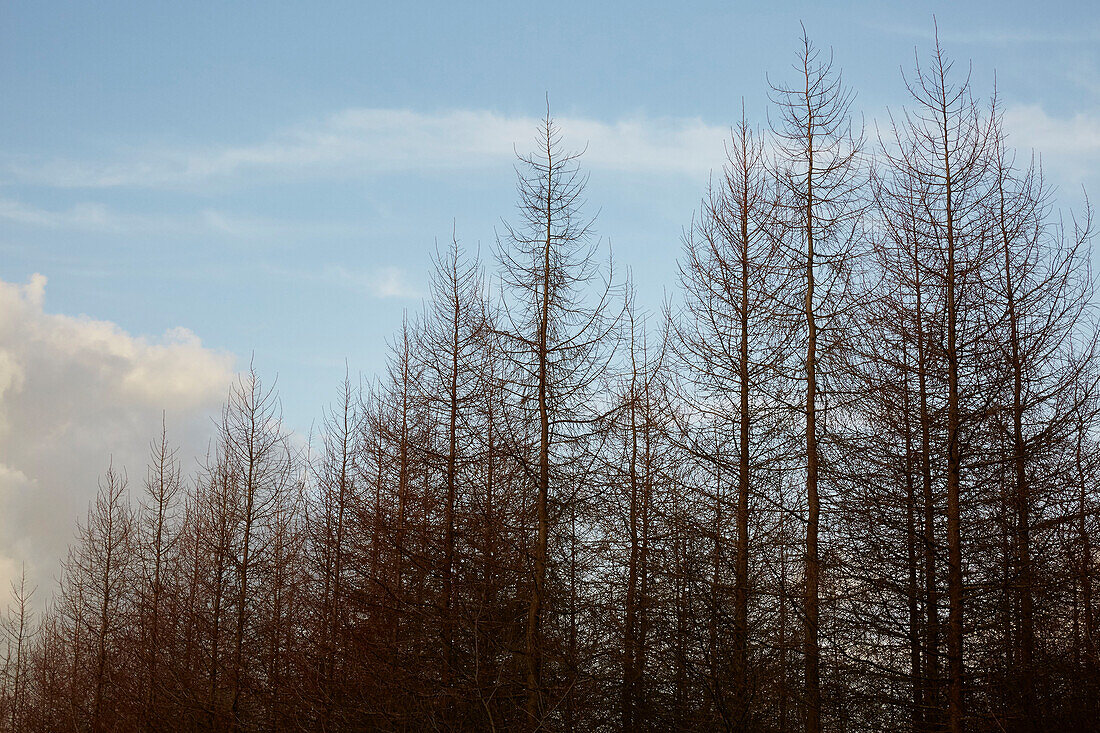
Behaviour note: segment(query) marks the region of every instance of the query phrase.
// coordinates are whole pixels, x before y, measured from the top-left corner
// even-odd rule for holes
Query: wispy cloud
[[[275,180],[342,179],[403,171],[443,174],[511,163],[515,150],[525,151],[532,145],[539,120],[532,117],[501,115],[493,112],[464,110],[433,114],[384,109],[349,109],[312,124],[289,128],[255,144],[182,150],[150,149],[108,162],[7,160],[8,177],[18,182],[62,188],[101,189],[118,187],[184,189],[217,182],[236,187],[262,185]],[[582,117],[562,117],[557,120],[569,148],[587,148],[583,163],[587,168],[653,175],[703,176],[721,166],[730,128],[694,118],[634,119],[606,122]],[[10,199],[0,198],[0,219],[47,227],[108,231],[205,231],[241,238],[284,236],[296,233],[340,235],[354,234],[354,224],[275,221],[206,208],[190,216],[162,217],[122,214],[97,203],[81,203],[64,210],[44,210]],[[1083,113],[1062,119],[1050,115],[1037,105],[1007,107],[1005,117],[1014,142],[1022,148],[1034,148],[1071,175],[1082,175],[1100,156],[1100,119]]]
[[[88,233],[135,234],[178,236],[214,235],[236,240],[272,241],[306,237],[348,237],[361,235],[365,228],[363,224],[348,222],[288,220],[245,215],[207,207],[192,213],[176,214],[147,214],[124,212],[97,202],[80,202],[68,207],[56,208],[40,207],[18,199],[0,197],[0,220],[31,227]]]
[[[998,46],[1025,44],[1075,44],[1094,43],[1100,39],[1100,31],[1081,28],[1070,31],[1051,31],[1034,28],[1003,28],[984,27],[971,29],[943,28],[938,31],[939,40],[944,43],[959,44],[993,45]],[[938,33],[930,22],[916,26],[870,21],[866,21],[864,25],[878,32],[932,42]]]
[[[105,231],[117,231],[135,223],[132,219],[128,222],[124,222],[124,218],[109,210],[104,205],[93,203],[80,203],[66,209],[52,210],[37,207],[24,202],[8,198],[0,198],[0,218],[20,224],[56,229],[71,229]]]
[[[1004,121],[1010,144],[1022,151],[1034,150],[1042,159],[1044,166],[1056,170],[1064,182],[1083,181],[1095,175],[1100,166],[1100,115],[1079,113],[1066,117],[1052,116],[1039,105],[1018,105],[1007,108],[1004,113]]]
[[[408,282],[406,273],[398,267],[383,267],[368,276],[366,281],[368,287],[377,298],[414,298],[421,297],[422,293]]]
[[[366,271],[356,270],[337,265],[324,267],[317,275],[317,280],[360,291],[379,299],[413,299],[422,297],[423,293],[409,282],[407,273],[401,267],[385,266]]]
[[[404,269],[393,266],[382,266],[366,269],[352,268],[341,265],[329,264],[313,269],[292,269],[281,267],[265,266],[265,271],[275,277],[353,291],[378,299],[417,299],[424,296],[424,292],[410,282],[408,274]]]
[[[188,224],[195,228],[202,228],[214,233],[222,234],[234,239],[271,241],[288,238],[349,237],[362,235],[366,225],[350,221],[325,221],[294,220],[246,215],[215,209],[204,209],[194,218],[188,218]]]
[[[239,179],[267,182],[273,178],[330,177],[413,170],[427,172],[498,164],[512,159],[514,146],[523,152],[531,143],[538,121],[530,117],[501,115],[490,111],[462,110],[431,114],[389,109],[348,109],[314,123],[285,129],[263,140],[248,145],[186,149],[153,149],[121,154],[107,161],[9,159],[4,166],[8,178],[16,182],[71,188],[145,187],[164,188],[195,186],[206,182]],[[729,128],[693,118],[633,119],[610,122],[564,116],[557,120],[571,146],[588,148],[585,162],[588,167],[623,171],[698,174],[707,172],[720,157]]]

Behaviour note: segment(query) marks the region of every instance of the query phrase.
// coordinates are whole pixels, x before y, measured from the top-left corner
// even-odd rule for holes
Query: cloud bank
[[[237,186],[318,179],[338,179],[407,171],[443,173],[511,163],[515,152],[529,150],[541,120],[528,116],[510,116],[484,110],[454,110],[434,114],[394,109],[359,108],[343,110],[311,123],[285,128],[262,140],[247,144],[174,149],[154,148],[127,152],[106,161],[8,159],[3,166],[11,182],[79,189],[136,188],[186,189],[220,183]],[[705,176],[722,165],[729,126],[710,124],[699,118],[637,118],[608,122],[588,118],[563,116],[555,119],[569,148],[586,148],[583,165],[590,169],[654,175]],[[1004,112],[1013,141],[1023,150],[1035,149],[1062,163],[1062,159],[1078,161],[1067,173],[1079,173],[1100,161],[1100,117],[1082,114],[1066,118],[1051,117],[1039,105],[1013,105]],[[117,227],[117,217],[97,204],[83,204],[62,212],[47,212],[0,200],[0,217],[51,226]],[[205,212],[207,226],[238,230],[241,226],[217,213]]]
[[[127,469],[132,489],[141,487],[149,441],[158,432],[163,409],[171,439],[181,446],[181,455],[190,461],[203,449],[210,429],[209,416],[215,413],[233,376],[233,356],[207,349],[192,332],[178,327],[154,342],[130,335],[113,323],[44,312],[46,277],[36,274],[24,285],[0,282],[0,590],[6,597],[10,578],[17,577],[25,561],[29,578],[40,587],[35,599],[41,604],[52,595],[58,560],[63,556],[73,533],[75,519],[84,517],[97,488],[97,480],[111,460]]]
[[[173,188],[234,179],[314,176],[327,177],[413,170],[443,170],[499,164],[513,160],[514,146],[522,152],[531,145],[540,119],[523,116],[508,116],[485,110],[461,110],[432,114],[392,109],[347,109],[313,123],[285,129],[266,139],[247,145],[185,149],[150,149],[105,163],[58,160],[38,161],[12,160],[7,163],[8,176],[19,182],[67,188],[148,187]],[[729,127],[710,125],[697,118],[637,119],[609,123],[585,118],[556,117],[570,147],[587,147],[586,167],[634,172],[704,174],[721,161]]]

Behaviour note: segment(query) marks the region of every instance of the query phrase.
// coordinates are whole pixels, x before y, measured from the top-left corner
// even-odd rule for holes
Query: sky
[[[655,309],[673,289],[682,233],[723,156],[723,143],[744,107],[751,122],[767,124],[769,82],[791,78],[802,23],[817,46],[832,51],[870,138],[907,103],[903,76],[930,47],[934,32],[983,98],[996,86],[1012,145],[1039,154],[1067,212],[1100,184],[1100,13],[1092,3],[980,2],[930,4],[885,2],[777,3],[519,2],[437,3],[325,2],[0,2],[0,584],[28,562],[28,575],[45,587],[108,462],[124,465],[136,489],[149,441],[164,418],[190,469],[205,449],[215,415],[235,372],[251,363],[280,390],[287,425],[306,435],[347,371],[370,380],[384,368],[387,338],[423,304],[432,249],[452,236],[490,261],[495,237],[515,209],[515,152],[528,150],[548,98],[569,148],[585,148],[589,210],[620,271],[630,269],[642,304]]]

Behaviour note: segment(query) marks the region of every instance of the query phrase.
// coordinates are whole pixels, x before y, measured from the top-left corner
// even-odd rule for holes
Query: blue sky
[[[46,275],[44,311],[109,321],[126,334],[156,342],[173,329],[187,328],[209,349],[235,354],[240,368],[253,352],[261,373],[278,376],[288,422],[302,432],[335,393],[346,364],[368,376],[378,372],[403,310],[419,309],[433,243],[449,238],[453,224],[462,243],[488,254],[501,218],[510,216],[514,201],[513,144],[524,150],[548,92],[569,146],[588,146],[589,198],[599,234],[611,240],[619,268],[631,267],[643,302],[655,307],[672,286],[681,235],[713,169],[722,165],[722,138],[745,101],[750,119],[766,120],[767,78],[785,79],[797,46],[801,20],[818,46],[831,47],[874,137],[874,123],[906,102],[900,67],[911,69],[915,47],[927,52],[936,15],[943,43],[962,68],[971,60],[976,92],[987,95],[995,74],[1014,143],[1039,149],[1065,204],[1078,205],[1082,184],[1096,191],[1100,158],[1100,14],[1091,3],[982,2],[917,6],[910,3],[300,3],[7,2],[0,4],[0,281],[26,283],[34,272]]]

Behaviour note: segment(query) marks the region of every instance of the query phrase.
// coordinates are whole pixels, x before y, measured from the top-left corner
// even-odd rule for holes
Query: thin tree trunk
[[[549,517],[548,513],[550,429],[548,395],[548,355],[552,228],[553,214],[552,185],[546,185],[545,234],[540,290],[541,301],[538,322],[537,345],[538,371],[537,393],[540,430],[538,468],[538,490],[536,506],[538,536],[534,556],[534,580],[529,608],[526,634],[528,713],[530,723],[536,726],[542,723],[542,664],[541,633],[542,608],[545,591]],[[551,146],[551,137],[546,137],[547,181],[553,180],[553,152]]]
[[[804,637],[806,704],[806,729],[808,733],[819,733],[821,729],[820,653],[818,636],[819,626],[819,582],[820,572],[818,544],[820,503],[818,493],[819,461],[816,428],[817,359],[817,327],[814,309],[814,212],[813,166],[814,162],[813,133],[813,107],[807,104],[808,117],[807,130],[808,170],[806,180],[805,232],[806,236],[806,273],[805,312],[807,327],[807,342],[805,363],[806,381],[806,487],[808,511],[806,535],[805,588],[805,632]],[[807,98],[810,92],[807,78]]]
[[[736,514],[737,530],[734,629],[734,683],[736,699],[736,721],[742,725],[747,724],[749,691],[748,676],[749,515],[750,462],[749,349],[749,288],[750,266],[749,235],[749,204],[748,197],[750,189],[749,159],[747,151],[742,155],[742,195],[739,214],[741,239],[740,306],[740,337],[738,361],[739,391],[739,435],[738,492]],[[746,139],[742,133],[741,142]]]
[[[1019,665],[1017,691],[1022,696],[1020,715],[1032,728],[1037,721],[1033,669],[1034,637],[1033,606],[1033,584],[1030,541],[1031,528],[1029,487],[1026,474],[1026,452],[1023,431],[1023,372],[1017,306],[1013,280],[1010,238],[1007,227],[1004,187],[1004,172],[999,163],[997,187],[999,212],[998,223],[1003,247],[1007,313],[1009,324],[1009,353],[1012,376],[1012,417],[1013,501],[1016,511],[1016,551],[1019,577],[1016,582],[1019,606]]]
[[[920,416],[921,446],[920,466],[922,485],[923,510],[923,535],[926,618],[924,646],[925,669],[924,673],[925,683],[924,705],[933,722],[938,718],[939,702],[939,624],[938,593],[936,579],[935,500],[933,492],[931,460],[931,419],[928,403],[928,373],[922,300],[923,294],[919,253],[914,243],[913,252],[917,355],[917,366]]]
[[[639,546],[638,525],[638,439],[636,406],[637,384],[637,369],[632,318],[631,323],[631,379],[629,396],[630,436],[629,482],[630,486],[628,525],[630,544],[628,563],[628,574],[625,607],[623,656],[623,676],[621,698],[621,717],[622,731],[634,730],[634,706],[638,679],[637,670],[637,601],[636,588],[638,581]]]
[[[962,733],[964,726],[963,606],[960,494],[961,452],[960,445],[959,362],[957,339],[956,248],[954,225],[953,185],[948,134],[949,125],[947,99],[943,98],[942,115],[947,253],[946,292],[947,357],[948,365],[948,456],[947,471],[948,485],[947,508],[948,558],[949,575],[948,582],[949,617],[948,624],[949,676],[949,728],[952,733]]]
[[[912,423],[910,408],[910,398],[908,352],[904,354],[906,374],[902,384],[905,439],[905,452],[904,475],[906,490],[906,539],[908,584],[907,589],[908,611],[908,631],[910,651],[910,679],[912,688],[911,725],[914,732],[921,730],[923,726],[922,699],[924,685],[922,679],[921,636],[919,601],[916,520],[916,492],[914,482]]]

